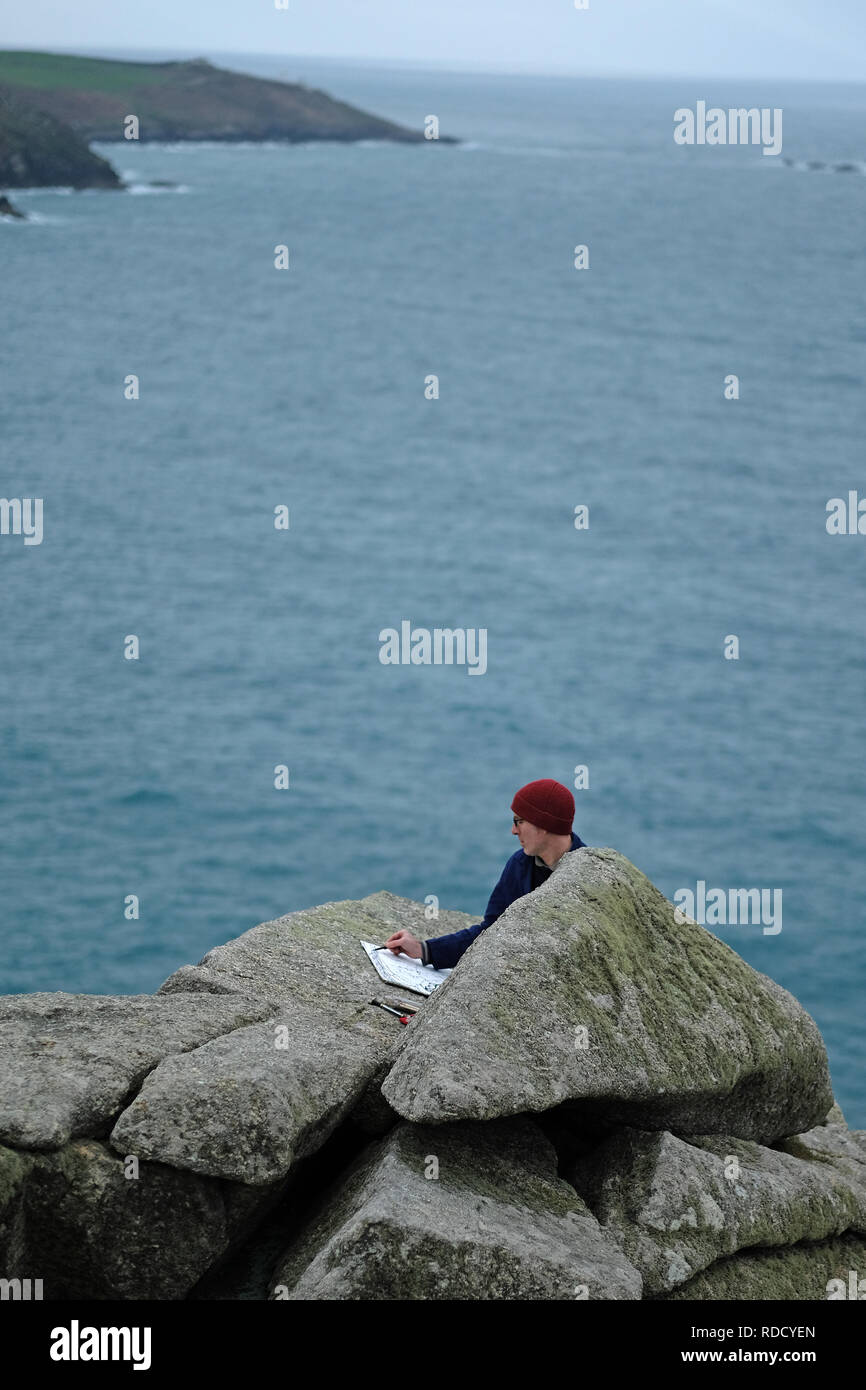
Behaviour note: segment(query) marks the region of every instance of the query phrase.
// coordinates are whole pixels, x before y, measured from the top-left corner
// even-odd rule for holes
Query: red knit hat
[[[521,818],[550,833],[563,835],[571,832],[575,811],[574,798],[568,788],[552,779],[541,779],[525,785],[516,793],[510,808]]]

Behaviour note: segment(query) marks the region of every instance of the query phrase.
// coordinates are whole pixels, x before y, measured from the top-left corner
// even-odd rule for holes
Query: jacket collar
[[[534,865],[536,856],[523,853],[523,859],[520,865],[523,876],[528,883],[531,879],[532,869]],[[584,843],[576,833],[572,831],[571,836],[572,842],[571,849],[565,853],[569,853],[579,847],[583,847]]]

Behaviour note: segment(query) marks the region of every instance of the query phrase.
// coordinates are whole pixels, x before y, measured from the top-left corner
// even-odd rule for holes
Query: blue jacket
[[[437,968],[453,967],[479,934],[497,920],[512,903],[532,890],[532,874],[535,857],[525,853],[521,847],[507,862],[499,880],[490,897],[483,921],[468,928],[437,938],[431,938],[426,941],[426,954],[430,964]],[[585,845],[579,836],[572,832],[572,851]]]

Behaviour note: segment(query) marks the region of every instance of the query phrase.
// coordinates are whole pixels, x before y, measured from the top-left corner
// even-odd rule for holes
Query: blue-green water
[[[0,535],[2,990],[151,991],[176,967],[262,920],[317,902],[387,890],[479,914],[511,848],[509,800],[524,781],[590,767],[575,826],[587,843],[619,847],[668,894],[696,885],[782,889],[783,931],[766,936],[759,925],[716,928],[723,940],[799,996],[827,1039],[836,1093],[852,1124],[866,1125],[863,1029],[865,536],[828,536],[826,500],[866,486],[864,460],[866,177],[798,166],[866,159],[865,89],[460,76],[262,59],[248,69],[286,74],[415,126],[432,112],[464,146],[101,146],[131,180],[173,179],[182,192],[14,195],[36,221],[0,225],[4,301],[1,496],[44,498],[43,544]],[[785,164],[756,150],[673,145],[673,110],[697,102],[783,107]],[[380,664],[378,633],[407,619],[418,627],[487,628],[488,670]],[[126,634],[140,637],[140,661],[122,659]],[[590,270],[574,271],[575,244],[590,246]],[[290,270],[273,269],[274,246],[289,245]],[[723,399],[726,374],[740,376],[740,400]],[[140,895],[140,919],[124,919],[125,895]],[[740,637],[740,660],[723,659],[726,635]],[[290,789],[274,790],[275,765],[290,767]],[[577,504],[590,505],[589,531],[573,527]],[[128,373],[141,380],[139,401],[122,397]],[[273,529],[278,504],[290,507],[290,530]],[[427,375],[440,377],[440,399],[424,399]]]

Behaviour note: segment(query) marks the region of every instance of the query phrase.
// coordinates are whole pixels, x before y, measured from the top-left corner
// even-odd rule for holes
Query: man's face
[[[540,847],[544,842],[547,835],[546,831],[515,815],[513,817],[512,834],[517,836],[523,849],[526,854],[532,856],[540,852]]]

